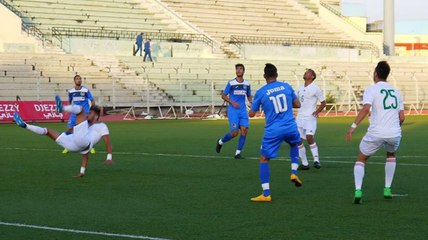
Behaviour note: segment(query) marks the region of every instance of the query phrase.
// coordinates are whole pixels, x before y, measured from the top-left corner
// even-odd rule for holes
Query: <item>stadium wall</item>
[[[284,60],[307,59],[331,60],[360,61],[369,61],[373,58],[371,50],[350,49],[338,48],[316,47],[281,46],[253,45],[242,45],[240,49],[235,48],[240,54],[243,58],[247,59],[270,60]]]
[[[0,3],[0,22],[3,24],[0,24],[0,52],[34,52],[35,47],[34,44],[28,43],[24,40],[21,31],[21,23],[22,25],[21,19]]]
[[[98,39],[76,38],[64,38],[62,48],[68,53],[76,54],[99,55],[126,56],[131,56],[133,53],[133,41],[123,40],[110,40]],[[212,49],[208,46],[202,43],[182,43],[160,42],[152,41],[152,51],[151,53],[153,58],[160,57],[184,57],[207,58],[213,58]]]

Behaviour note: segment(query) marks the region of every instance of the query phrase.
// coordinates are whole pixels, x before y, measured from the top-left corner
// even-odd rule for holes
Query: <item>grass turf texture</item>
[[[252,120],[246,145],[243,154],[247,160],[233,160],[237,140],[232,140],[223,147],[221,154],[215,154],[215,140],[222,136],[228,128],[227,121],[142,121],[109,123],[114,151],[113,157],[115,162],[114,166],[104,166],[102,162],[105,158],[104,147],[101,142],[97,147],[97,154],[91,155],[86,177],[79,179],[72,178],[80,169],[80,156],[72,153],[67,155],[61,154],[61,148],[47,138],[38,136],[12,125],[0,125],[0,176],[0,221],[94,231],[141,235],[174,239],[425,239],[428,234],[426,214],[428,210],[428,189],[425,185],[428,166],[425,138],[428,134],[426,124],[428,117],[408,117],[404,127],[403,141],[398,155],[398,164],[392,193],[409,195],[388,201],[383,199],[384,169],[384,153],[377,154],[366,167],[366,175],[363,187],[363,205],[353,205],[353,164],[356,158],[359,142],[366,130],[367,123],[361,125],[357,130],[351,143],[345,141],[343,136],[354,118],[320,118],[317,137],[323,169],[299,172],[304,184],[302,188],[296,188],[289,182],[290,166],[288,159],[288,146],[284,145],[279,153],[283,160],[272,160],[270,164],[273,202],[269,203],[252,203],[248,199],[261,193],[258,174],[258,156],[264,124],[264,120]],[[114,239],[114,237],[88,235],[4,226],[0,226],[1,239]],[[59,130],[65,129],[65,124],[39,124]],[[421,166],[399,165],[404,163],[419,164]],[[17,151],[11,148],[24,148]]]

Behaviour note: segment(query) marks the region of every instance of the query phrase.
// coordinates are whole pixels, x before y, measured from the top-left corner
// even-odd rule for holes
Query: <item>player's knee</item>
[[[387,158],[395,158],[396,157],[395,152],[387,152],[386,155]]]
[[[234,138],[235,137],[239,134],[239,130],[236,130],[231,132],[231,136]]]
[[[246,136],[248,131],[247,128],[241,128],[241,134],[242,136]]]
[[[308,135],[307,134],[306,139],[309,145],[310,144],[314,144],[315,140],[314,141],[314,136],[312,135]]]
[[[260,163],[268,163],[269,162],[269,158],[264,157],[266,156],[261,155],[260,158]]]

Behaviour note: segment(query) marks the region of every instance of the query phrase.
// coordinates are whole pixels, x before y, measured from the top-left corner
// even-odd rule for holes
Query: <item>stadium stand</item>
[[[315,7],[311,1],[277,0],[269,0],[264,2],[237,0],[207,0],[205,5],[195,0],[164,0],[168,7],[182,15],[183,19],[198,27],[192,28],[150,8],[148,3],[158,1],[116,0],[101,1],[79,0],[75,1],[55,0],[42,1],[36,0],[6,0],[14,6],[25,23],[36,26],[41,32],[32,32],[49,37],[55,29],[74,29],[77,33],[94,29],[98,31],[84,34],[96,34],[109,29],[120,34],[125,31],[128,35],[126,39],[134,39],[134,32],[156,32],[167,36],[158,38],[163,51],[171,36],[176,36],[179,41],[168,47],[176,49],[177,54],[170,52],[155,57],[155,63],[144,63],[141,58],[123,54],[109,55],[104,52],[83,52],[65,54],[57,49],[43,53],[0,53],[0,100],[14,100],[17,94],[23,100],[50,100],[55,93],[65,96],[66,90],[72,86],[72,79],[75,74],[82,75],[85,85],[92,90],[97,102],[105,106],[118,107],[141,106],[192,106],[221,105],[223,101],[218,97],[227,81],[234,77],[234,65],[238,62],[245,64],[247,69],[245,77],[252,82],[253,93],[265,83],[262,75],[264,64],[269,60],[253,59],[226,59],[224,54],[200,54],[208,46],[213,49],[215,40],[227,45],[233,37],[246,36],[254,37],[254,42],[250,39],[246,44],[257,46],[258,40],[271,37],[274,32],[275,38],[322,39],[332,44],[340,40],[338,47],[345,45],[351,49],[356,46],[349,36],[327,24],[317,16]],[[278,66],[281,80],[290,82],[295,87],[301,84],[302,75],[306,68],[314,68],[318,74],[318,84],[330,98],[331,103],[349,105],[360,102],[362,90],[372,83],[372,74],[374,63],[377,59],[347,60],[315,60],[307,58],[295,59],[290,58],[270,61]],[[421,104],[428,99],[428,72],[423,62],[395,60],[391,59],[392,70],[391,81],[401,90],[408,104]],[[96,46],[106,39],[116,41],[113,37],[105,35],[97,37],[82,34],[79,44],[89,41]],[[317,42],[308,42],[309,47],[318,48]],[[339,1],[331,0],[331,4],[335,5]],[[208,37],[202,34],[199,30],[207,33]],[[134,43],[127,40],[125,44]],[[48,44],[45,48],[53,48]],[[238,53],[233,57],[241,57]],[[276,45],[282,45],[280,40]]]

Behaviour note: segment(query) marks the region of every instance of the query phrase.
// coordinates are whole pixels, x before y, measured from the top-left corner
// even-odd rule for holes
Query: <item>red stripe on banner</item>
[[[68,113],[56,113],[56,106],[54,101],[0,101],[0,122],[13,122],[13,112],[19,112],[24,121],[59,121],[66,120],[70,117]],[[67,101],[62,103],[67,104]]]
[[[395,46],[398,47],[406,47],[406,50],[428,50],[428,43],[395,43]]]

